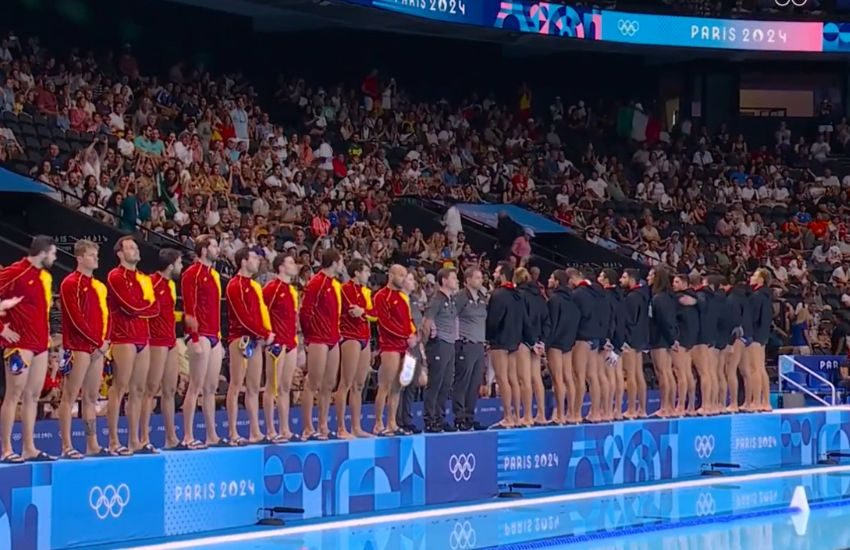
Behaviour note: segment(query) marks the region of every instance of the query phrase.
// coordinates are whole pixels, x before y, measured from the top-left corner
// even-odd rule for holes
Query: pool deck
[[[0,519],[0,548],[58,548],[170,537],[252,525],[262,507],[285,506],[304,510],[294,517],[338,519],[355,514],[389,513],[434,506],[481,503],[515,483],[539,485],[542,492],[601,490],[699,479],[700,473],[714,463],[736,464],[732,476],[815,465],[828,451],[850,450],[850,406],[698,418],[637,420],[600,424],[340,441],[310,442],[186,452],[166,452],[156,455],[0,466],[0,502],[5,512]]]

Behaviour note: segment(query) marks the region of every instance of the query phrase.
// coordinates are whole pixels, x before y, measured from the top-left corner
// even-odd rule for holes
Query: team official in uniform
[[[109,349],[109,311],[107,303],[107,287],[92,276],[98,267],[99,246],[92,242],[80,239],[74,244],[74,253],[77,263],[77,269],[63,280],[60,286],[60,300],[62,312],[62,329],[64,356],[60,369],[63,376],[59,414],[62,457],[68,459],[82,459],[82,454],[73,447],[71,429],[74,404],[82,389],[81,405],[86,437],[86,454],[94,456],[108,454],[99,444],[96,427],[96,408],[101,385],[104,360]]]
[[[177,348],[176,329],[178,315],[176,311],[177,293],[175,281],[181,274],[183,263],[182,254],[176,250],[167,248],[160,250],[156,270],[151,276],[158,314],[149,320],[150,334],[150,365],[143,404],[141,418],[143,447],[150,445],[150,420],[154,405],[156,394],[160,394],[161,411],[165,430],[165,448],[170,450],[179,444],[175,422],[176,393],[179,371],[179,352]]]
[[[483,274],[479,268],[471,267],[465,273],[465,284],[463,289],[455,295],[458,323],[458,340],[455,347],[455,368],[452,389],[452,405],[455,428],[462,431],[472,430],[475,426],[474,415],[480,387],[484,379],[487,305],[487,296],[483,288]]]
[[[332,248],[324,251],[320,263],[320,270],[306,285],[299,315],[301,328],[307,347],[307,373],[301,397],[303,430],[302,438],[306,439],[313,438],[326,441],[331,435],[328,422],[330,405],[333,390],[336,386],[340,360],[340,320],[342,312],[341,285],[337,278],[344,272],[344,266],[340,252]],[[314,427],[312,415],[313,399],[318,394],[319,416],[319,430],[317,435]]]
[[[424,412],[425,432],[441,432],[448,427],[444,421],[445,406],[451,392],[451,385],[454,380],[455,346],[458,339],[458,317],[455,296],[458,289],[458,279],[456,269],[443,268],[436,274],[436,281],[439,287],[427,305],[424,316],[423,331],[426,340],[426,355],[428,363],[429,383],[424,392]]]
[[[522,297],[517,290],[513,282],[514,269],[509,261],[499,261],[494,271],[493,280],[496,286],[488,302],[485,332],[489,348],[490,359],[495,373],[503,408],[503,418],[490,427],[494,429],[514,428],[519,422],[519,410],[514,410],[510,377],[510,370],[516,368],[516,354],[522,341],[526,314]]]
[[[362,259],[355,259],[350,262],[347,272],[352,279],[342,286],[342,312],[340,323],[340,330],[342,341],[340,345],[341,364],[339,385],[334,398],[337,420],[338,437],[342,439],[371,436],[361,427],[362,394],[371,366],[371,323],[376,321],[370,289],[367,285],[371,276],[371,269]],[[352,431],[346,430],[345,411],[347,400],[350,404]]]
[[[50,346],[49,313],[52,302],[52,277],[48,271],[56,260],[56,247],[53,239],[47,236],[38,236],[33,239],[26,257],[0,271],[0,308],[5,314],[0,320],[0,344],[5,360],[5,393],[0,412],[0,462],[7,463],[53,460],[53,457],[35,447],[34,432],[38,402],[47,372],[48,350]],[[22,451],[20,455],[14,452],[12,445],[12,431],[19,402],[21,406]]]
[[[142,446],[140,425],[141,411],[150,364],[149,331],[149,320],[158,314],[152,281],[150,277],[138,271],[137,266],[140,260],[140,250],[133,236],[123,236],[116,242],[114,250],[120,264],[107,275],[108,300],[111,320],[110,327],[110,338],[113,360],[113,381],[108,393],[107,417],[109,432],[109,450],[113,455],[128,456],[134,453],[150,454],[156,451],[151,445]],[[118,425],[122,402],[129,393],[125,409],[128,429],[128,446],[121,445],[118,433]]]
[[[263,399],[267,439],[273,443],[280,443],[298,438],[291,431],[289,419],[292,381],[296,366],[298,341],[297,330],[299,299],[298,291],[293,282],[299,274],[299,267],[292,256],[278,253],[273,262],[273,267],[276,277],[263,287],[263,296],[268,309],[275,340],[266,350],[266,382]],[[277,407],[279,422],[279,429],[275,429],[274,418],[275,403]]]
[[[416,331],[413,323],[409,299],[403,291],[407,270],[402,265],[393,265],[388,272],[388,284],[374,294],[374,310],[377,321],[381,361],[378,373],[378,387],[375,403],[375,421],[374,434],[382,436],[403,435],[404,433],[397,424],[397,412],[401,388],[399,380],[403,358],[406,352],[417,344]],[[386,424],[383,417],[385,405],[387,409]]]
[[[226,296],[228,308],[228,329],[230,376],[226,401],[231,446],[240,446],[249,443],[259,443],[265,438],[259,426],[259,397],[265,348],[275,342],[275,335],[272,331],[269,313],[263,298],[262,287],[254,279],[259,269],[260,260],[256,253],[246,247],[235,252],[234,261],[239,270],[226,286]],[[249,421],[249,436],[247,441],[238,434],[237,425],[239,405],[239,395],[245,389],[245,406]]]

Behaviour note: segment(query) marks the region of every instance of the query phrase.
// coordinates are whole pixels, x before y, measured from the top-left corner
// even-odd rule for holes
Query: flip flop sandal
[[[101,447],[98,451],[94,453],[88,454],[85,456],[92,457],[108,457],[112,456],[108,449]]]
[[[238,437],[234,439],[229,441],[229,446],[232,447],[243,447],[248,445],[248,441],[242,437]]]
[[[285,443],[293,440],[291,436],[288,438],[282,435],[279,434],[272,438],[270,442],[273,444],[277,445]]]
[[[114,457],[126,457],[133,456],[133,452],[128,447],[124,446],[120,446],[114,449],[110,449],[110,455]]]
[[[270,439],[266,436],[261,439],[257,441],[248,441],[248,445],[257,446],[261,446],[274,444],[274,443],[273,439]]]
[[[39,453],[33,457],[26,459],[26,462],[51,462],[56,460],[56,458],[50,455],[43,451],[39,451]]]
[[[138,450],[134,452],[137,454],[142,455],[149,455],[158,454],[158,451],[152,444],[148,443],[144,445]]]
[[[500,421],[491,425],[488,429],[491,430],[503,430],[509,429],[513,428],[506,425]]]
[[[298,434],[292,434],[289,439],[290,442],[301,442],[302,440],[301,436]]]
[[[396,432],[388,429],[386,429],[377,434],[378,437],[394,437],[397,435]]]
[[[209,445],[209,447],[221,448],[230,447],[231,447],[231,444],[229,439],[225,437],[221,437],[217,443]]]
[[[0,459],[0,463],[7,464],[19,464],[24,463],[24,459],[16,453],[11,453],[6,455]]]
[[[328,437],[317,432],[315,432],[306,438],[307,441],[326,441]]]
[[[60,458],[68,460],[79,460],[84,458],[84,455],[75,449],[72,448],[62,452]]]

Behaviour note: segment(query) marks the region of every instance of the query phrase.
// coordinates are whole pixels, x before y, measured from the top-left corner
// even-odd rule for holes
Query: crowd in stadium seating
[[[276,253],[295,251],[308,278],[315,250],[331,244],[378,267],[397,261],[431,267],[476,256],[463,239],[390,226],[390,199],[409,194],[469,201],[490,200],[517,204],[546,214],[583,231],[589,241],[609,239],[634,250],[633,257],[650,265],[663,261],[681,272],[716,271],[740,277],[761,265],[770,268],[786,300],[777,302],[776,344],[803,347],[822,343],[823,335],[813,328],[801,343],[799,325],[815,326],[850,298],[845,292],[850,275],[850,235],[847,231],[846,201],[850,177],[840,178],[825,167],[832,149],[842,151],[850,136],[847,120],[834,121],[829,104],[824,105],[818,135],[792,135],[783,123],[777,127],[775,143],[758,147],[722,128],[713,133],[685,119],[674,129],[665,129],[637,102],[615,112],[598,111],[581,101],[540,105],[525,85],[508,102],[474,95],[461,104],[419,102],[391,78],[373,71],[365,76],[359,88],[326,88],[295,78],[281,79],[273,103],[300,113],[300,126],[285,128],[272,119],[249,82],[237,74],[216,75],[178,62],[164,78],[144,75],[128,45],[117,55],[100,58],[73,50],[61,58],[43,50],[36,38],[0,40],[0,161],[61,190],[56,197],[88,214],[131,232],[138,223],[152,232],[169,235],[190,246],[197,236],[210,231],[219,235],[227,255],[248,244],[264,255],[263,280]],[[631,157],[594,149],[591,137],[618,133],[632,149]]]

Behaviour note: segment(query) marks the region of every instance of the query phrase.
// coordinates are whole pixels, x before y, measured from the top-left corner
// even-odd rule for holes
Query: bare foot
[[[376,423],[373,428],[372,433],[372,434],[377,435],[382,434],[385,430],[383,424]]]
[[[337,432],[337,436],[339,439],[348,440],[353,439],[356,437],[354,435],[350,433],[346,430],[341,430]]]
[[[352,431],[353,435],[358,438],[370,438],[374,437],[373,435],[365,431],[361,428],[354,428]]]

